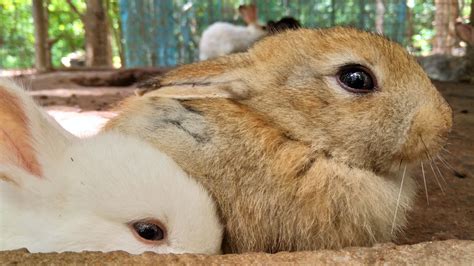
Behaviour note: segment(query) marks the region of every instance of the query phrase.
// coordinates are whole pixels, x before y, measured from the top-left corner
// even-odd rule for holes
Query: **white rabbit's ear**
[[[242,5],[238,7],[239,12],[243,19],[248,25],[257,24],[258,21],[257,8],[255,5],[251,4],[249,5]]]
[[[43,176],[43,167],[47,164],[53,164],[55,160],[69,144],[73,136],[60,127],[55,121],[38,107],[32,99],[24,90],[14,83],[5,79],[0,79],[0,164],[14,166],[24,170],[35,176],[39,177]]]
[[[474,45],[474,29],[472,25],[466,24],[465,24],[458,22],[457,24],[456,22],[455,28],[456,32],[461,39],[462,40],[467,43],[471,45]]]

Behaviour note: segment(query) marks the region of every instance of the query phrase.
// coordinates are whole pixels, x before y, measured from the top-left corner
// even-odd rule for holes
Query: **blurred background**
[[[199,41],[204,30],[217,20],[238,25],[246,25],[237,11],[240,4],[255,4],[258,11],[258,20],[263,26],[270,20],[277,20],[285,16],[290,16],[298,20],[303,27],[322,28],[338,25],[345,25],[382,33],[391,39],[401,44],[417,57],[433,78],[443,80],[464,80],[469,66],[466,54],[468,42],[462,40],[456,30],[455,23],[469,23],[473,2],[469,0],[438,0],[430,1],[408,0],[267,0],[252,1],[232,0],[142,0],[138,1],[124,0],[0,0],[0,70],[35,69],[41,71],[69,68],[88,67],[130,68],[137,67],[170,67],[199,60]]]

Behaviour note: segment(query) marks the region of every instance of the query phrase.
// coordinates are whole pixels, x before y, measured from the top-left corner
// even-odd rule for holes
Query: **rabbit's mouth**
[[[394,162],[401,161],[407,164],[412,164],[420,166],[423,161],[433,161],[446,144],[450,132],[452,127],[452,110],[441,97],[439,100],[439,104],[426,104],[421,106],[416,112],[411,120],[411,122],[406,134],[406,138],[399,151],[394,157]]]
[[[439,155],[439,151],[443,150],[447,139],[447,134],[443,134],[442,136],[438,135],[432,138],[427,142],[421,135],[414,141],[409,143],[409,146],[402,148],[400,152],[397,152],[391,156],[367,161],[361,168],[368,168],[376,174],[382,176],[389,178],[398,176],[405,167],[409,172],[413,169],[419,169],[421,165],[428,165],[437,159],[441,160]]]
[[[388,169],[384,174],[382,171],[377,173],[383,174],[390,176],[396,176],[400,174],[400,171],[406,167],[409,170],[420,169],[429,170],[423,166],[430,167],[436,159],[442,160],[438,154],[444,147],[446,143],[447,138],[447,134],[443,134],[442,136],[437,136],[432,139],[428,143],[424,140],[423,136],[418,136],[415,142],[410,143],[409,149],[405,149],[401,152],[394,155],[392,160]]]
[[[426,135],[418,134],[414,136],[406,142],[403,146],[402,151],[395,159],[403,162],[409,164],[419,164],[424,161],[432,161],[438,157],[438,153],[443,149],[447,142],[449,131],[450,133],[450,127],[446,127],[437,134]]]

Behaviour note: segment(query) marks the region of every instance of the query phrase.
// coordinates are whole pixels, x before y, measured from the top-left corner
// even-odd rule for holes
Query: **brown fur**
[[[392,239],[391,229],[404,166],[424,159],[426,153],[435,154],[444,143],[452,122],[451,110],[414,59],[399,46],[377,35],[347,28],[334,28],[325,30],[306,30],[290,31],[263,40],[248,52],[180,67],[152,81],[147,86],[153,90],[140,97],[132,97],[123,103],[120,114],[107,125],[106,130],[117,130],[146,139],[171,156],[210,191],[217,203],[226,229],[224,243],[226,252],[263,251],[269,252],[334,248],[352,245],[367,245]],[[378,92],[360,95],[347,92],[336,82],[335,77],[341,66],[359,63],[371,70],[377,78]],[[400,231],[406,221],[406,214],[412,204],[415,188],[413,180],[407,175],[401,194],[394,232]]]

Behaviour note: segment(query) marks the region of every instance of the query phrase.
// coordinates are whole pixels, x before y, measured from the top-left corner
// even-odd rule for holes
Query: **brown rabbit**
[[[413,58],[400,46],[378,35],[349,28],[337,28],[322,30],[301,29],[266,38],[248,52],[180,67],[148,83],[144,95],[130,98],[123,103],[121,113],[107,125],[107,130],[117,130],[143,138],[167,153],[210,191],[216,201],[225,227],[224,247],[226,252],[264,251],[268,252],[338,248],[351,245],[370,245],[376,242],[389,241],[403,228],[415,194],[415,184],[408,174],[407,167],[436,153],[443,145],[452,124],[451,109]]]

